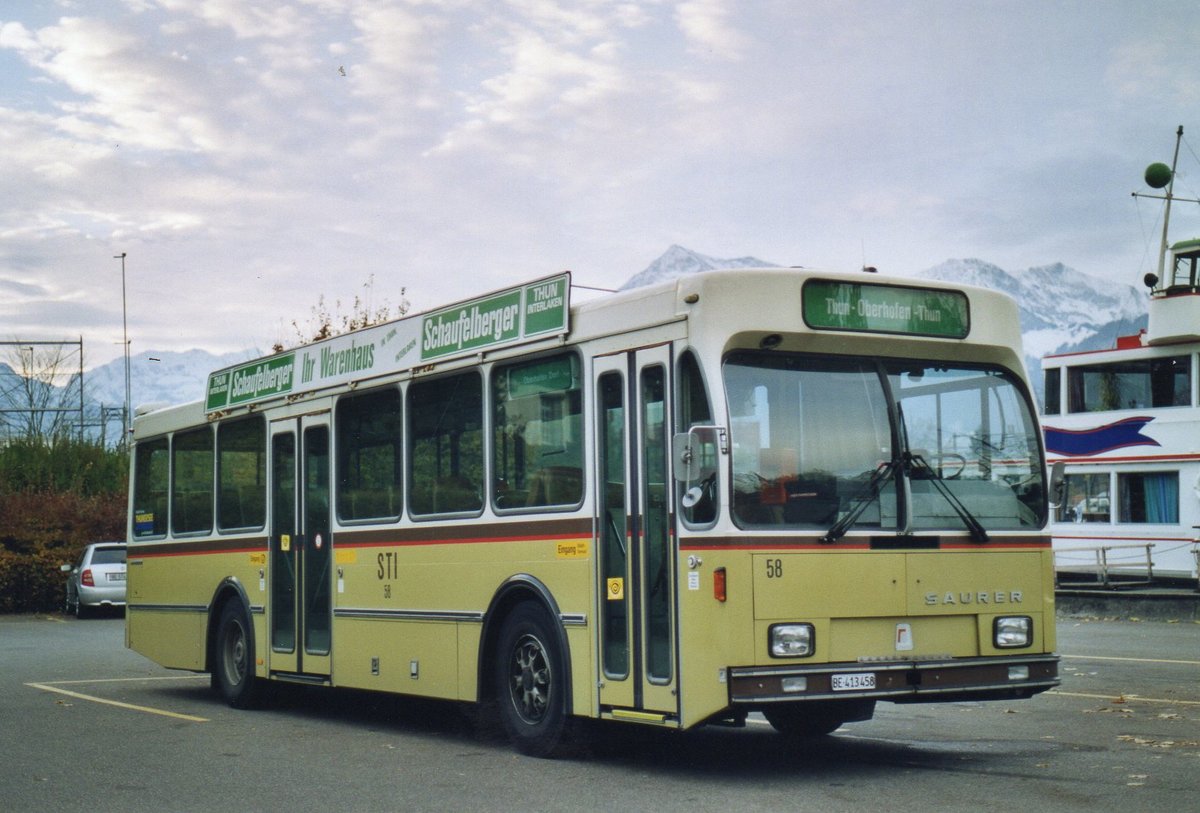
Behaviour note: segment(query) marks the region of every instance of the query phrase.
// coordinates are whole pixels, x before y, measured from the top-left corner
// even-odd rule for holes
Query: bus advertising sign
[[[487,297],[455,305],[424,316],[421,325],[421,360],[430,360],[510,343],[520,339],[566,331],[567,322],[569,275],[564,274]]]
[[[827,280],[808,280],[802,288],[802,310],[805,323],[812,329],[870,332],[962,339],[968,335],[970,327],[968,298],[964,292],[870,283],[856,283]]]
[[[237,365],[209,375],[205,404],[208,413],[278,397],[300,393],[410,369],[429,361],[436,361],[542,337],[568,332],[570,276],[567,272],[433,312],[375,326],[334,337],[278,355]]]
[[[283,394],[291,391],[294,379],[295,353],[288,353],[241,365],[209,376],[206,400],[206,410],[210,411]]]

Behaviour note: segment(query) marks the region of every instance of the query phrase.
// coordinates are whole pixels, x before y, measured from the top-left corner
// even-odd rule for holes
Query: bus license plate
[[[846,674],[832,674],[832,691],[850,691],[876,688],[876,677],[874,673],[850,673]]]

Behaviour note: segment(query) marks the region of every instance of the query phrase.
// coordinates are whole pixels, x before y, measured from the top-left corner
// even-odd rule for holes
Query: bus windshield
[[[734,521],[742,528],[828,530],[842,525],[835,537],[849,527],[901,533],[926,529],[971,530],[977,541],[985,541],[986,530],[1031,530],[1044,526],[1047,508],[1043,460],[1036,425],[1017,379],[998,367],[949,363],[739,352],[728,357],[723,368],[731,423]]]

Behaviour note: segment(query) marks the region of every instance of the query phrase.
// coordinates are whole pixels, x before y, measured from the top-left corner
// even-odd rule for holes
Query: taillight
[[[81,577],[81,583],[86,586],[93,587],[95,586],[93,574],[90,568],[83,570]]]

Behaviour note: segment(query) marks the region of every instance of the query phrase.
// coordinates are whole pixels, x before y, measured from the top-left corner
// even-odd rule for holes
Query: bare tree
[[[8,372],[0,371],[0,420],[7,435],[42,440],[66,434],[79,427],[82,419],[80,403],[83,380],[79,369],[82,365],[82,342],[24,342],[16,341],[4,342]]]
[[[288,347],[301,345],[361,329],[402,317],[409,311],[410,303],[405,299],[406,287],[399,290],[400,302],[393,307],[385,297],[378,305],[373,300],[375,276],[371,274],[362,286],[364,293],[355,295],[349,313],[344,313],[341,299],[337,299],[331,310],[323,294],[318,297],[317,304],[312,307],[310,317],[303,323],[295,319],[290,323],[295,337],[290,341],[282,340],[273,343],[273,352],[280,352]]]

